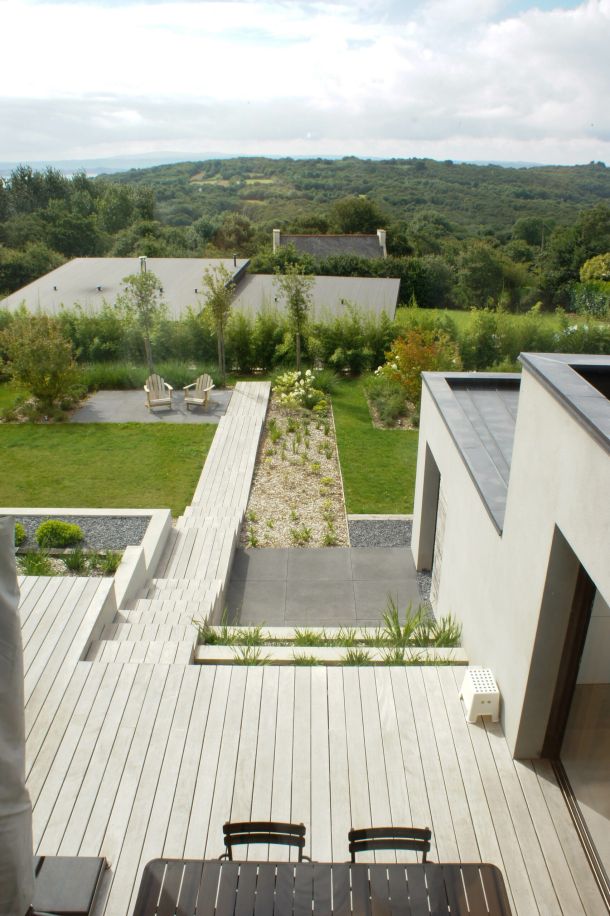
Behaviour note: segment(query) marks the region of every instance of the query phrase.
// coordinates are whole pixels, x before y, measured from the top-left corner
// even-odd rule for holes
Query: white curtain
[[[18,613],[19,593],[16,571],[14,544],[14,519],[0,516],[0,915],[5,916],[25,916],[32,902],[33,891],[32,816],[30,799],[25,784],[25,741],[23,657],[20,622]]]

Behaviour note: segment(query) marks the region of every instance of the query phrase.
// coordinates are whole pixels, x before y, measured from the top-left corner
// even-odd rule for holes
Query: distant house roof
[[[319,234],[303,235],[283,233],[276,229],[273,233],[273,250],[276,251],[279,247],[294,246],[297,251],[309,254],[317,258],[322,258],[341,255],[352,255],[370,259],[387,257],[385,230],[379,229],[376,234],[330,235]]]
[[[346,313],[351,304],[364,313],[372,313],[379,316],[383,311],[393,320],[397,304],[400,280],[392,278],[369,278],[316,276],[312,292],[313,302],[313,317],[321,320],[327,317],[335,317]],[[238,285],[232,309],[251,315],[255,315],[265,308],[282,311],[286,308],[276,284],[274,275],[256,275],[246,274]]]
[[[95,311],[101,308],[104,302],[113,304],[122,290],[122,282],[125,277],[140,271],[139,257],[125,258],[76,258],[12,294],[0,302],[0,307],[13,311],[24,303],[31,312],[39,311],[49,314],[56,314],[64,307],[71,310],[77,303],[87,311]],[[203,306],[203,298],[201,294],[202,278],[205,271],[222,264],[227,268],[233,280],[237,281],[249,263],[247,259],[231,259],[173,258],[147,258],[147,268],[159,278],[163,292],[163,298],[168,304],[170,317],[179,318],[190,305],[196,308]]]

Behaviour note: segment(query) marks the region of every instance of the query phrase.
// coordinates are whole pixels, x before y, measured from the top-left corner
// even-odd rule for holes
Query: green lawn
[[[2,472],[0,476],[0,506],[40,507],[169,508],[178,516],[190,502],[216,428],[213,424],[153,426],[146,424],[85,424],[64,425],[2,424],[0,428],[0,450],[2,454]]]
[[[342,382],[332,400],[335,419],[340,460],[344,483],[347,508],[348,513],[412,513],[413,504],[418,438],[418,431],[394,430],[382,430],[373,428],[360,381]]]

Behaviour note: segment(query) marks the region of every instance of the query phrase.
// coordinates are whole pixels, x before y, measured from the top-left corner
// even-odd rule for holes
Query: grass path
[[[341,382],[332,399],[340,460],[344,483],[347,508],[348,513],[412,513],[413,501],[416,468],[418,437],[417,431],[375,429],[372,424],[360,381]]]
[[[2,424],[0,428],[1,473],[0,478],[0,506],[55,507],[151,508],[168,507],[178,516],[190,502],[216,428],[213,424],[153,426],[146,424],[37,425],[27,424]]]

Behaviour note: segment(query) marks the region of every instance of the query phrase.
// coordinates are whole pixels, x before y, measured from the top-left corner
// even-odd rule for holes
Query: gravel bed
[[[423,605],[432,613],[432,607],[430,603],[431,573],[420,571],[416,573],[418,586]]]
[[[241,547],[281,548],[296,547],[348,546],[348,534],[332,410],[327,417],[279,406],[272,395],[263,433],[240,542]],[[277,439],[273,441],[271,425],[275,423]],[[297,429],[289,429],[291,423],[296,424]]]
[[[79,525],[83,531],[84,539],[78,546],[85,549],[98,550],[121,550],[128,546],[138,546],[141,542],[147,529],[151,516],[82,516],[66,514],[49,516],[15,516],[15,520],[21,522],[25,527],[27,539],[22,546],[27,547],[37,547],[35,536],[36,530],[40,524],[50,518],[57,519]]]
[[[366,548],[399,547],[410,546],[411,542],[412,521],[401,519],[348,519],[350,543],[352,547]]]

